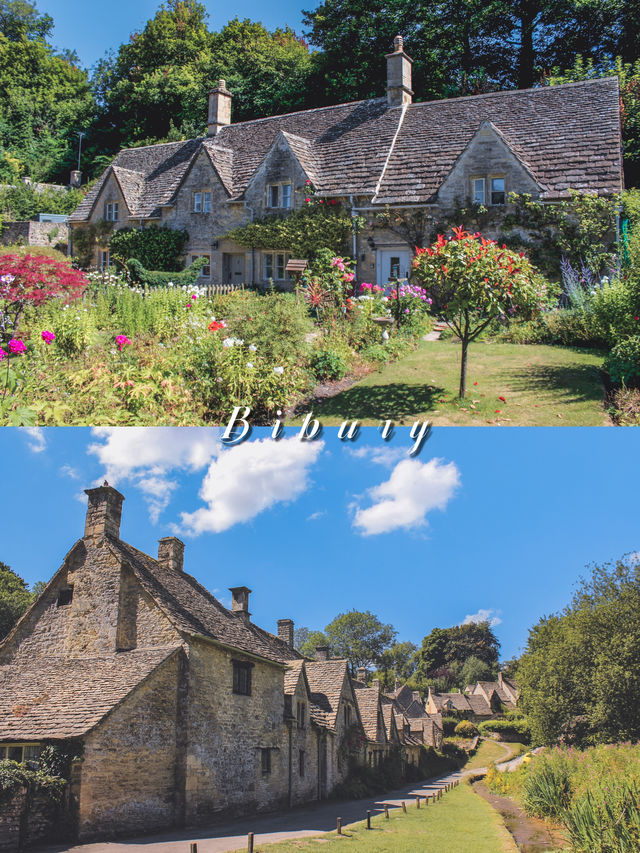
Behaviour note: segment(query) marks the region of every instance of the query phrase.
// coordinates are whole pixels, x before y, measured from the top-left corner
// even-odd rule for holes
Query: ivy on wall
[[[134,258],[139,261],[142,266],[148,270],[176,272],[183,268],[182,256],[189,233],[185,230],[179,230],[151,225],[142,230],[130,228],[123,228],[113,233],[109,242],[109,246],[111,261],[122,269],[128,260]]]

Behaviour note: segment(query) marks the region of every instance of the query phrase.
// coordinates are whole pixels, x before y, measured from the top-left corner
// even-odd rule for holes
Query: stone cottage
[[[506,208],[509,192],[527,193],[549,204],[567,197],[569,189],[611,195],[622,190],[622,168],[619,94],[617,77],[528,90],[502,92],[414,104],[410,60],[398,35],[387,61],[387,91],[384,97],[232,124],[232,95],[222,79],[210,93],[207,137],[121,151],[69,219],[73,229],[106,219],[114,227],[144,228],[152,223],[188,230],[187,262],[204,255],[209,263],[202,270],[202,283],[286,284],[288,255],[279,247],[267,246],[248,251],[224,236],[230,229],[269,215],[283,215],[305,204],[311,183],[318,199],[338,200],[354,217],[362,215],[366,226],[354,231],[351,253],[356,260],[356,280],[380,284],[408,274],[413,248],[408,237],[376,227],[375,215],[386,209],[447,215],[463,204],[476,203],[498,212]],[[95,265],[109,264],[107,245],[96,249]]]
[[[339,757],[345,731],[364,736],[345,661],[306,662],[293,647],[293,622],[285,618],[278,623],[278,637],[251,622],[249,588],[233,587],[231,611],[223,606],[183,568],[184,544],[175,537],[160,538],[155,559],[119,539],[123,495],[106,484],[89,490],[84,536],[73,545],[56,574],[0,647],[0,756],[20,761],[36,758],[43,743],[74,744],[83,755],[73,768],[71,790],[80,840],[123,832],[134,833],[208,822],[222,815],[248,814],[327,796],[349,768]]]

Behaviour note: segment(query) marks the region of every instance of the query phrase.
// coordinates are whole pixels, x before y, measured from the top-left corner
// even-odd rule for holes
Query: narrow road
[[[141,853],[189,853],[189,842],[197,842],[199,853],[224,853],[247,849],[247,833],[254,832],[256,845],[302,837],[322,834],[335,830],[337,817],[341,816],[343,826],[366,819],[367,809],[374,815],[383,812],[384,806],[401,807],[402,800],[415,808],[415,798],[433,795],[447,784],[463,778],[469,772],[477,774],[484,772],[477,769],[473,771],[457,771],[416,784],[404,787],[381,797],[351,801],[324,801],[320,803],[298,807],[288,811],[275,814],[250,816],[246,818],[209,827],[169,832],[158,835],[79,845],[49,847],[42,853]]]

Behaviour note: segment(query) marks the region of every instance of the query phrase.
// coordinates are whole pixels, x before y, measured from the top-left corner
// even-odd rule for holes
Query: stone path
[[[447,328],[447,324],[439,320],[434,326],[433,330],[426,335],[422,337],[422,340],[427,341],[434,341],[439,339],[443,331]]]
[[[483,768],[470,771],[458,771],[417,784],[404,787],[385,796],[351,801],[327,801],[294,809],[276,814],[256,816],[210,827],[170,832],[158,835],[72,846],[58,846],[46,848],[47,853],[130,853],[190,853],[190,842],[197,842],[198,853],[225,853],[247,849],[247,833],[254,832],[256,845],[302,837],[322,834],[335,830],[337,817],[341,816],[343,826],[366,819],[366,811],[370,810],[373,816],[383,812],[384,806],[401,807],[402,800],[415,809],[415,798],[431,796],[449,784],[463,778],[470,772],[477,776],[487,770]]]

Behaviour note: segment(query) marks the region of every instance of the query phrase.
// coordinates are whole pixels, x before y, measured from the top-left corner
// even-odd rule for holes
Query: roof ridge
[[[234,122],[221,128],[221,132],[228,128],[238,127],[244,125],[251,124],[289,117],[290,116],[312,113],[352,106],[386,100],[383,96],[375,98],[367,98],[349,102],[297,110],[287,113],[261,117],[260,118],[250,119],[240,122]]]

